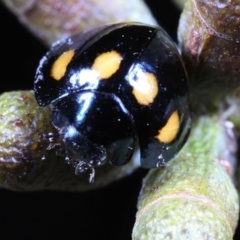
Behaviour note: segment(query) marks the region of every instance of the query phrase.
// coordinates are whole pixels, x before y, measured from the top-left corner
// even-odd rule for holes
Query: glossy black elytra
[[[59,139],[68,159],[74,166],[77,174],[90,168],[92,169],[109,161],[114,165],[120,166],[129,162],[134,152],[140,147],[141,166],[145,168],[154,168],[162,165],[174,157],[183,146],[189,134],[191,123],[188,106],[188,83],[182,61],[174,44],[167,34],[159,27],[155,27],[138,23],[120,23],[104,26],[73,36],[63,41],[58,42],[52,46],[51,50],[43,57],[37,70],[34,89],[37,101],[40,106],[53,105],[52,116],[52,121],[59,133]]]

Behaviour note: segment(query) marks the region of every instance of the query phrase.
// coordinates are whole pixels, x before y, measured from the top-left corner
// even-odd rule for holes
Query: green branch
[[[166,167],[162,169],[155,169],[150,171],[144,182],[141,192],[138,204],[138,211],[133,232],[133,239],[219,239],[232,239],[238,220],[238,195],[229,175],[224,166],[231,166],[226,164],[222,165],[224,162],[231,163],[232,154],[231,149],[231,144],[226,136],[226,130],[219,122],[217,117],[208,117],[204,116],[199,118],[194,124],[192,133],[188,142],[177,157],[168,163]]]

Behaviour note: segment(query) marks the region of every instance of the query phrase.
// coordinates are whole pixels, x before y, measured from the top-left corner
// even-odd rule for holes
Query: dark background
[[[82,193],[75,193],[48,191],[36,192],[13,192],[6,190],[0,190],[0,239],[57,239],[61,237],[65,237],[69,239],[82,239],[86,240],[99,239],[109,240],[107,239],[124,240],[131,239],[131,233],[135,218],[137,200],[141,185],[142,179],[147,172],[143,170],[138,170],[133,175],[99,190]],[[1,29],[0,39],[1,53],[1,68],[0,93],[12,90],[32,89],[33,85],[33,77],[40,58],[43,56],[47,49],[24,28],[20,25],[15,17],[0,3]],[[160,1],[150,0],[145,2],[147,2],[154,15],[159,22],[176,41],[176,31],[180,12],[175,7],[169,0],[162,0]]]

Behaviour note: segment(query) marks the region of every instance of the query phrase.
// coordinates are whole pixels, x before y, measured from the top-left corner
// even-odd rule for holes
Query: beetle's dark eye
[[[190,131],[191,120],[189,115],[188,102],[188,83],[184,67],[179,54],[174,44],[167,34],[159,27],[155,27],[138,23],[118,23],[99,28],[73,36],[66,40],[54,45],[41,61],[37,71],[34,88],[37,101],[42,106],[53,104],[52,119],[54,126],[58,129],[62,147],[68,159],[75,167],[76,174],[109,162],[117,166],[125,164],[132,158],[134,152],[139,145],[141,166],[145,168],[153,168],[163,165],[175,156],[185,143]]]

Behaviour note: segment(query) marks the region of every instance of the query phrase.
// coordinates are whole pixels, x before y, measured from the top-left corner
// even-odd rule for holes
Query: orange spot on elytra
[[[157,80],[154,74],[149,72],[139,72],[136,80],[132,82],[133,89],[133,93],[135,97],[139,104],[143,105],[147,105],[151,104],[154,100],[158,93],[158,85]]]
[[[68,65],[71,61],[75,53],[75,51],[73,50],[69,50],[60,55],[55,61],[52,66],[51,71],[51,75],[54,79],[58,81],[64,76]]]
[[[96,59],[95,59],[91,69],[97,72],[98,72],[100,80],[101,79],[107,79],[117,72],[120,66],[120,64],[123,58],[121,56],[118,52],[114,51],[109,51],[111,52],[107,52],[103,53],[96,57]]]
[[[180,119],[177,111],[174,111],[169,118],[167,122],[163,128],[158,131],[158,135],[154,137],[156,138],[161,142],[165,143],[169,143],[175,139],[177,135],[179,129],[180,123]]]

